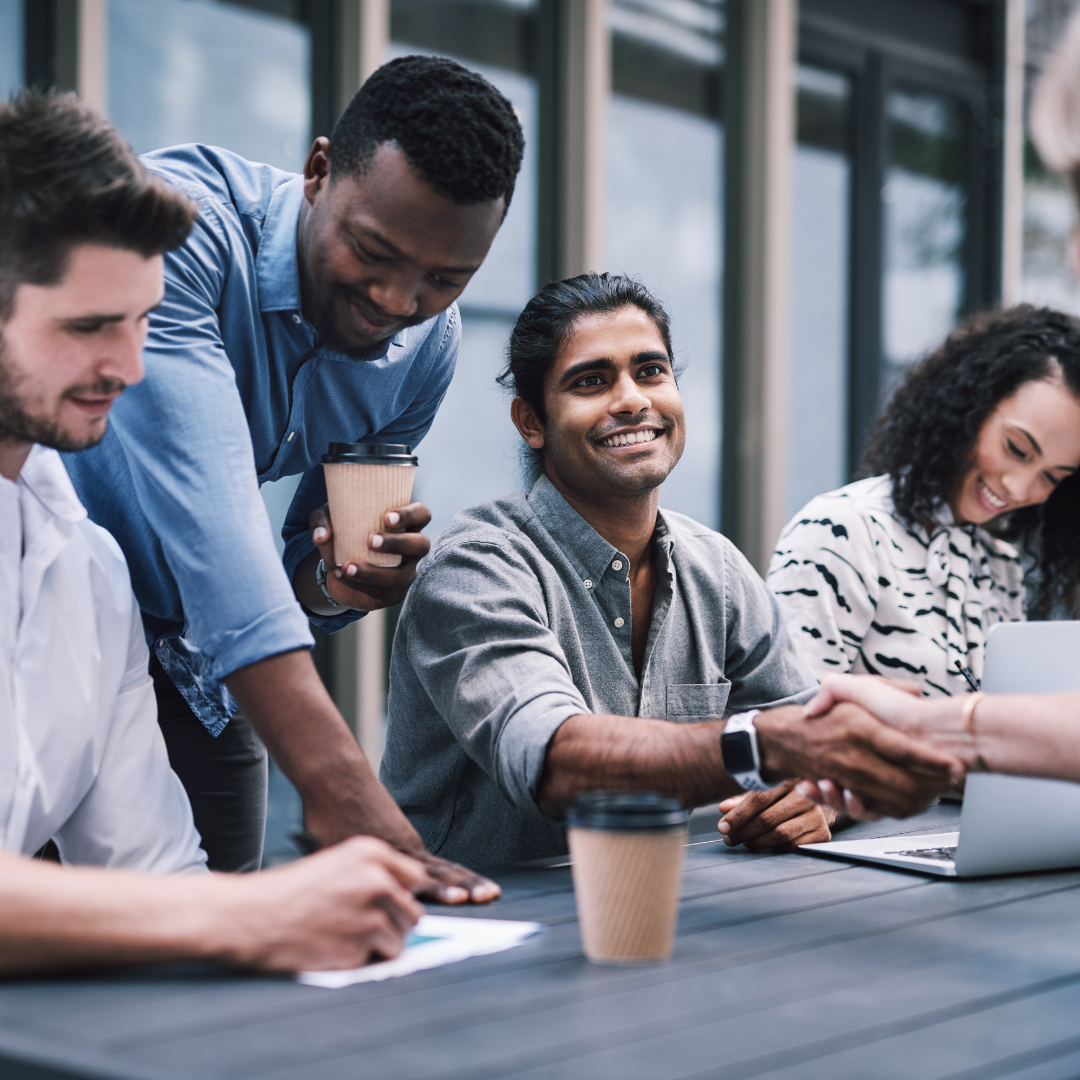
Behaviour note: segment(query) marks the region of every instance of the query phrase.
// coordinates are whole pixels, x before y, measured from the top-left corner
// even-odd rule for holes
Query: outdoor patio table
[[[569,870],[565,865],[517,868],[496,874],[505,892],[497,905],[461,914],[542,921],[549,929],[514,949],[393,980],[334,991],[305,987],[283,978],[246,977],[202,967],[158,968],[137,972],[0,984],[0,1077],[247,1078],[552,1078],[861,1078],[1013,1077],[1040,1080],[1080,1076],[1080,870],[958,883],[798,855],[749,854],[698,835],[689,849],[674,959],[663,966],[617,968],[592,966],[582,956]],[[860,836],[936,830],[956,819],[955,807],[935,807],[917,820],[858,825]]]

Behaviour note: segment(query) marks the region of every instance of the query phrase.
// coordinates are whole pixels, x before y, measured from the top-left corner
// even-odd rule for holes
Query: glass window
[[[1024,160],[1023,245],[1021,299],[1039,305],[1044,305],[1080,314],[1080,286],[1070,267],[1069,245],[1076,218],[1076,201],[1063,177],[1046,169],[1030,140],[1026,140]],[[1043,69],[1065,30],[1074,5],[1056,0],[1028,0],[1025,10],[1026,100],[1030,100]]]
[[[242,7],[211,0],[109,0],[109,118],[140,152],[191,141],[221,146],[252,160],[295,171],[300,169],[308,151],[311,109],[310,78],[310,32],[306,26],[275,12],[292,6],[279,3],[248,3]]]
[[[885,106],[887,155],[884,190],[884,318],[883,345],[885,368],[882,388],[888,393],[902,369],[941,341],[953,326],[964,302],[965,284],[964,259],[966,196],[963,180],[966,142],[961,102],[952,96],[928,91],[897,88],[888,93]]]
[[[0,96],[5,97],[23,85],[24,79],[24,50],[23,17],[24,0],[0,0]]]
[[[456,374],[430,432],[421,445],[415,495],[432,509],[433,521],[427,533],[436,537],[462,508],[503,496],[522,487],[518,448],[521,441],[509,418],[509,400],[494,381],[504,363],[506,340],[517,316],[535,290],[537,191],[536,156],[538,101],[530,48],[534,27],[535,3],[525,0],[392,0],[390,57],[420,53],[446,55],[483,75],[513,103],[526,135],[526,152],[510,208],[486,260],[461,297],[462,339]]]
[[[721,374],[720,313],[721,280],[723,133],[720,114],[720,76],[723,57],[724,0],[614,0],[610,9],[613,80],[608,131],[607,269],[640,278],[669,308],[686,414],[687,442],[683,459],[663,487],[662,504],[716,528],[719,519]]]
[[[849,76],[804,64],[797,71],[797,141],[793,175],[791,358],[789,421],[787,515],[792,516],[813,496],[840,486],[847,480],[847,408],[851,168],[850,139],[851,82]]]

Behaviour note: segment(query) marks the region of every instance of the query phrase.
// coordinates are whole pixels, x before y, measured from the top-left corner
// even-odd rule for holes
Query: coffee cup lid
[[[567,816],[567,824],[571,827],[612,831],[665,830],[687,826],[690,816],[678,799],[653,792],[639,791],[596,791],[578,795]]]
[[[331,442],[327,451],[322,457],[323,464],[338,463],[371,464],[376,463],[407,465],[417,466],[419,460],[413,455],[411,446],[400,444],[372,444]]]

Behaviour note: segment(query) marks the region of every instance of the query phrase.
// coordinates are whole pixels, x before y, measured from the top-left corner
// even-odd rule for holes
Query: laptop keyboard
[[[939,847],[885,852],[886,855],[892,854],[922,858],[946,862],[955,862],[957,846]]]

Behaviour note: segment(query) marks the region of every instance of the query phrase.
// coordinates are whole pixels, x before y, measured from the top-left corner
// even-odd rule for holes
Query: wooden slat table
[[[632,969],[594,967],[582,958],[568,868],[532,867],[500,873],[505,897],[478,915],[543,921],[550,929],[518,948],[396,980],[333,991],[302,987],[283,979],[247,978],[201,968],[172,968],[104,977],[0,984],[0,1077],[248,1078],[403,1078],[569,1080],[704,1078],[984,1078],[1059,1080],[1080,1076],[1080,871],[963,882],[936,881],[895,871],[854,866],[798,855],[755,855],[707,841],[689,849],[675,958],[666,966]],[[937,830],[955,820],[956,809],[940,807],[912,822],[860,825],[861,835]]]

